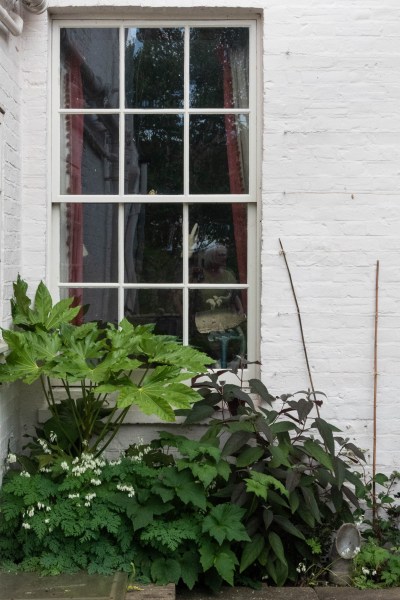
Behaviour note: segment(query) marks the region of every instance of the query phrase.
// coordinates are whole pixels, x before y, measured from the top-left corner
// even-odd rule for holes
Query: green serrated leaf
[[[234,577],[235,567],[238,563],[236,556],[230,549],[226,548],[226,549],[222,551],[217,554],[214,560],[214,565],[217,571],[224,581],[225,580],[229,585],[233,586],[234,582]]]
[[[203,533],[207,533],[221,544],[226,540],[231,541],[251,541],[242,522],[245,510],[233,504],[226,503],[212,507],[208,515],[203,522],[202,529]]]
[[[169,558],[158,558],[153,561],[151,568],[151,574],[153,579],[157,584],[161,585],[165,585],[169,583],[173,583],[177,584],[181,576],[181,568],[179,562],[173,559]]]

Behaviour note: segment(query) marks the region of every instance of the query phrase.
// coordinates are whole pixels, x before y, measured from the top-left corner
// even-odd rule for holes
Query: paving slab
[[[139,584],[134,584],[132,590],[129,590],[129,585],[126,595],[125,600],[175,600],[175,585],[171,584],[163,586],[150,585],[142,586]]]
[[[177,600],[318,600],[318,599],[313,589],[309,588],[291,587],[279,588],[264,586],[259,590],[255,590],[251,588],[242,587],[224,588],[214,595],[207,591],[203,592],[197,591],[187,591],[177,594]]]
[[[77,600],[124,600],[127,582],[127,574],[119,573],[111,576],[89,575],[85,573],[65,574],[49,577],[42,577],[33,573],[0,573],[0,600],[45,600],[54,599]]]
[[[353,588],[346,587],[336,588],[331,587],[321,588],[315,588],[315,589],[318,600],[400,600],[400,588],[360,590]]]

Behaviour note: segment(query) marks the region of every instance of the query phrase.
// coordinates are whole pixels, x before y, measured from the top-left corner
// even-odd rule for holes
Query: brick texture
[[[372,446],[373,355],[375,274],[376,260],[380,260],[380,283],[378,407],[378,468],[389,472],[399,465],[400,408],[396,397],[399,387],[400,335],[400,211],[398,194],[400,171],[400,63],[399,59],[400,9],[397,0],[318,0],[156,1],[85,0],[81,1],[50,0],[50,10],[55,14],[76,15],[110,14],[136,17],[140,8],[163,17],[176,8],[205,10],[210,17],[212,8],[220,9],[218,15],[237,15],[240,9],[262,12],[262,111],[259,129],[262,133],[261,180],[261,312],[260,353],[263,380],[274,395],[309,387],[295,306],[279,244],[281,238],[289,262],[300,306],[315,387],[328,395],[322,414],[340,426],[348,436],[368,451]],[[50,40],[49,15],[25,15],[25,28],[21,41],[0,35],[0,102],[8,108],[6,177],[1,214],[3,229],[1,240],[2,311],[3,322],[7,322],[10,284],[19,268],[32,285],[47,276],[49,159],[48,67]],[[9,425],[0,424],[3,441]],[[35,416],[33,408],[23,420]]]

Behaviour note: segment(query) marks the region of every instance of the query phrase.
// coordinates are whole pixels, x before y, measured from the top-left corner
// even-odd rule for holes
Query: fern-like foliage
[[[196,540],[200,532],[200,527],[197,521],[186,517],[169,522],[161,521],[155,521],[148,525],[145,530],[141,533],[140,538],[142,542],[148,543],[156,549],[160,547],[160,544],[168,550],[175,551],[184,540]]]

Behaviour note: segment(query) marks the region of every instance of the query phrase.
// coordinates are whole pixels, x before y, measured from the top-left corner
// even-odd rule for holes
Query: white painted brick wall
[[[0,25],[0,104],[5,113],[0,122],[0,136],[2,164],[0,168],[0,255],[0,326],[6,326],[9,322],[10,315],[9,302],[12,291],[12,285],[21,267],[21,162],[21,140],[20,132],[21,110],[20,66],[21,52],[21,40],[13,37]],[[0,389],[0,482],[2,474],[4,460],[9,445],[12,450],[16,450],[16,444],[19,437],[19,414],[17,390],[15,386],[2,385]]]
[[[292,272],[301,310],[315,387],[327,393],[328,401],[323,414],[338,423],[367,450],[372,445],[373,353],[375,268],[377,259],[381,260],[379,333],[378,446],[378,466],[389,471],[399,465],[400,408],[398,404],[400,347],[400,213],[399,202],[400,142],[400,45],[400,7],[397,0],[288,0],[154,1],[88,0],[72,2],[53,0],[49,3],[53,13],[80,15],[90,14],[135,15],[139,8],[170,16],[174,7],[195,8],[207,17],[212,7],[220,8],[219,16],[237,15],[240,9],[264,9],[263,40],[263,120],[261,298],[261,354],[263,379],[275,394],[303,389],[308,383],[295,307],[278,241],[281,237]],[[48,15],[26,15],[21,61],[23,149],[22,230],[23,274],[33,285],[46,274],[48,175],[50,167],[48,149],[48,68],[49,28]],[[16,244],[3,251],[8,260],[19,262]],[[19,216],[8,215],[18,241]],[[12,265],[7,272],[9,282],[14,274]]]

